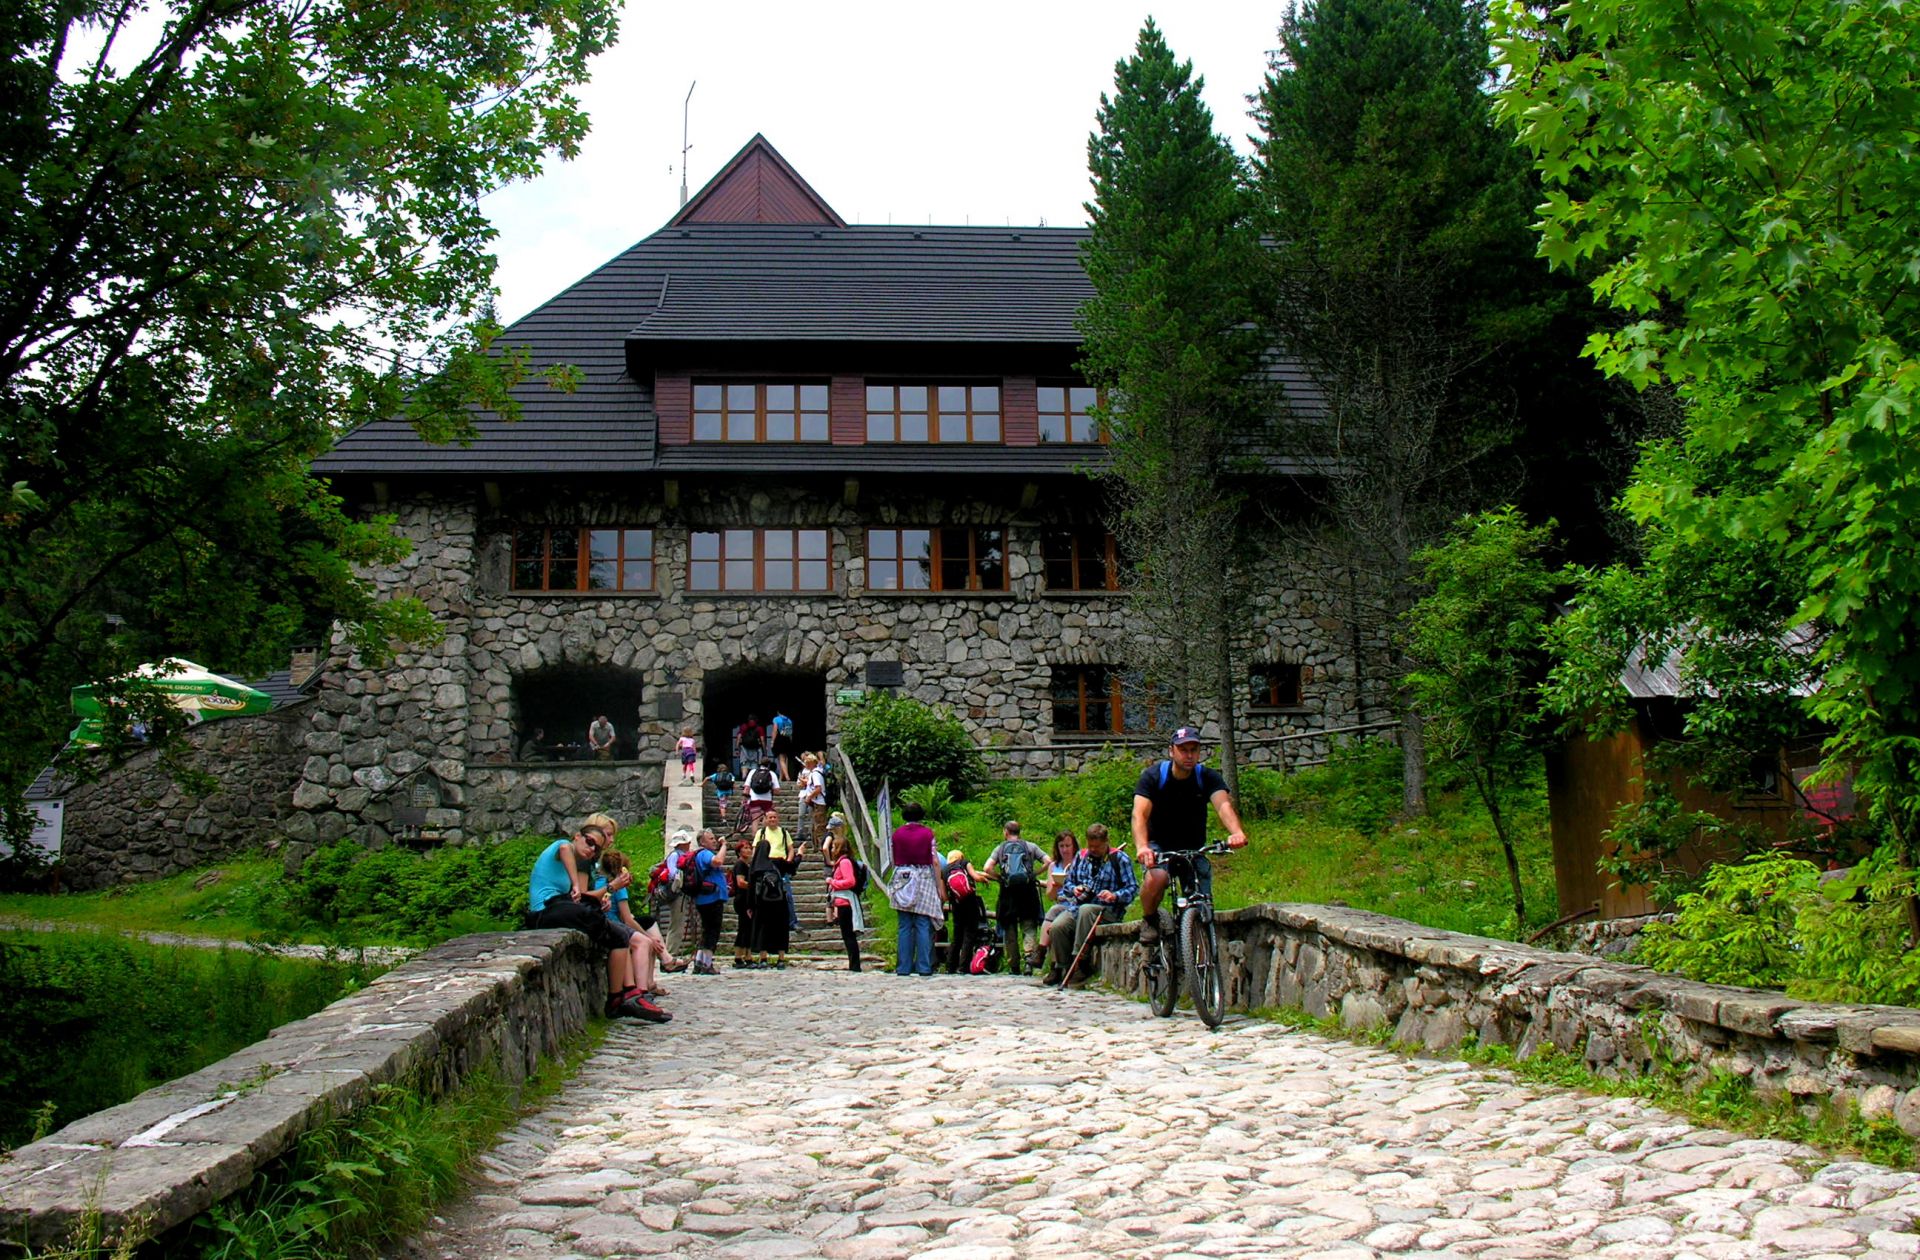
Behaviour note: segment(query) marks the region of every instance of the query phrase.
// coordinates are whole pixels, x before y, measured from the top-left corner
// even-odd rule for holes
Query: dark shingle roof
[[[483,418],[471,446],[435,446],[422,441],[402,419],[374,422],[344,436],[314,467],[322,476],[608,474],[752,466],[739,448],[657,447],[652,367],[728,369],[731,345],[755,345],[784,362],[804,361],[820,372],[873,372],[886,363],[875,347],[919,348],[926,356],[967,355],[974,364],[1005,361],[1007,372],[1033,371],[1033,361],[1071,363],[1079,307],[1093,292],[1078,259],[1086,229],[857,226],[844,228],[766,224],[691,224],[663,229],[633,246],[507,329],[500,344],[529,347],[534,365],[573,364],[583,370],[583,384],[571,395],[535,382],[514,391],[523,411],[516,424]],[[939,451],[932,460],[955,470],[1065,471],[1080,458],[1032,447]],[[834,447],[806,453],[807,463],[836,470],[925,468],[931,448]],[[1291,363],[1275,365],[1291,397],[1311,408],[1315,397]],[[769,453],[770,467],[792,467],[794,451]],[[806,348],[823,342],[840,348],[816,354]],[[738,366],[755,369],[749,350]]]

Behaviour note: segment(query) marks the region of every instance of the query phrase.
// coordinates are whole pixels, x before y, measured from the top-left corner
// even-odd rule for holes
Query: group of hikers
[[[896,975],[933,975],[937,926],[947,922],[946,972],[1022,971],[1044,964],[1044,983],[1084,983],[1088,938],[1101,923],[1120,921],[1137,899],[1142,909],[1141,942],[1151,945],[1164,929],[1157,912],[1168,881],[1161,854],[1190,852],[1194,878],[1210,893],[1211,873],[1203,848],[1209,809],[1219,818],[1232,848],[1245,846],[1244,830],[1222,776],[1203,763],[1199,731],[1184,725],[1174,731],[1166,758],[1144,768],[1135,786],[1131,817],[1132,855],[1114,847],[1104,824],[1089,824],[1082,838],[1061,830],[1047,850],[1025,838],[1017,821],[1008,821],[984,868],[976,868],[959,848],[943,855],[918,803],[908,803],[890,839],[892,872],[885,892],[898,917]],[[748,814],[727,855],[719,830],[676,831],[667,856],[649,871],[638,892],[648,898],[645,912],[634,909],[636,879],[631,861],[614,847],[617,824],[605,814],[589,815],[570,838],[555,840],[542,851],[530,875],[527,927],[578,929],[607,952],[607,1015],[665,1022],[660,973],[713,974],[727,904],[736,909],[733,968],[785,967],[793,931],[799,927],[792,884],[810,847],[809,836],[787,829],[773,800],[776,783],[755,785],[749,776]],[[845,818],[802,796],[804,818],[817,808],[823,817],[805,830],[821,836],[829,913],[839,930],[850,970],[859,972],[868,868],[854,856]],[[990,883],[1000,888],[991,923],[982,890]],[[697,929],[692,958],[679,957],[674,948]],[[809,752],[801,757],[804,776],[818,773],[819,758]],[[773,774],[758,758],[752,770]]]

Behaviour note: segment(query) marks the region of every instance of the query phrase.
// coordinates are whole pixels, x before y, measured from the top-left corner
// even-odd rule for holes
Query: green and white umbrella
[[[143,665],[122,678],[108,683],[77,686],[71,690],[71,708],[82,719],[69,737],[75,744],[100,745],[109,707],[103,698],[122,693],[128,682],[137,682],[139,690],[161,694],[183,711],[190,725],[218,718],[263,713],[273,708],[273,698],[256,689],[209,671],[196,663],[176,657],[154,664]]]

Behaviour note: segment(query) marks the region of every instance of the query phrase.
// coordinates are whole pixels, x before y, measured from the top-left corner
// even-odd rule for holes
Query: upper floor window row
[[[1107,441],[1107,435],[1092,414],[1095,407],[1104,401],[1104,391],[1088,385],[1041,384],[1037,391],[1038,430],[1040,441],[1052,443],[1086,443]]]
[[[999,443],[1002,439],[1000,386],[983,384],[869,384],[866,389],[867,441],[876,442]]]
[[[823,383],[774,382],[731,382],[727,383],[696,383],[693,387],[693,436],[695,441],[766,442],[825,442],[829,440],[828,386]]]
[[[655,588],[653,530],[642,528],[557,527],[520,527],[513,534],[512,584],[515,591],[651,591]]]

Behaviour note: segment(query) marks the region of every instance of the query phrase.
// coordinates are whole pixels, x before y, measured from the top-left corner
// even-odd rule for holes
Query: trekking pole
[[[1074,974],[1085,952],[1090,945],[1097,929],[1104,921],[1104,907],[1102,907],[1099,921],[1092,925],[1068,969],[1062,977],[1058,991],[1063,993]]]

